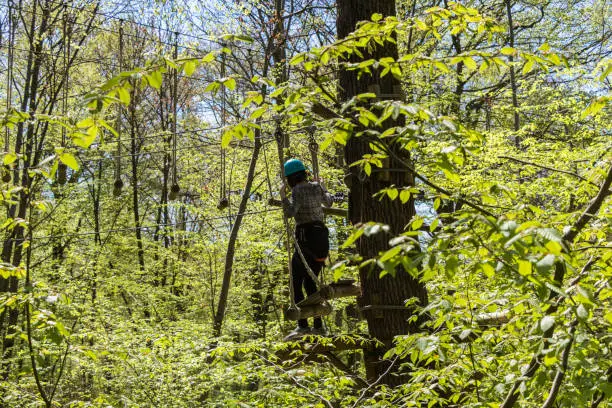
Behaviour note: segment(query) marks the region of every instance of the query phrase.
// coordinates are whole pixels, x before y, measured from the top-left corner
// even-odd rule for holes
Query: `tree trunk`
[[[514,64],[514,56],[510,54],[509,59],[510,80],[512,96],[513,120],[513,131],[518,132],[520,128],[520,119],[518,111],[518,96],[517,98],[518,87],[516,82],[516,78]],[[513,48],[515,42],[513,20],[510,0],[505,0],[509,29],[508,33],[509,39],[509,46]],[[518,148],[520,145],[520,138],[517,134],[515,137],[515,143]]]
[[[371,382],[383,376],[382,383],[393,385],[404,382],[406,377],[389,374],[397,374],[399,363],[390,368],[391,362],[382,358],[385,352],[391,347],[395,336],[418,331],[418,325],[407,321],[413,313],[411,309],[403,307],[406,300],[415,297],[419,299],[421,307],[427,303],[427,293],[424,285],[402,270],[398,270],[395,277],[388,275],[380,279],[378,272],[368,267],[359,270],[363,294],[357,301],[368,323],[370,335],[384,343],[385,347],[365,353],[367,379]],[[413,176],[407,177],[405,172],[392,171],[384,178],[373,173],[371,177],[364,177],[360,172],[358,167],[351,167],[351,178],[349,200],[349,219],[354,224],[370,221],[380,222],[390,226],[392,234],[400,234],[416,212],[412,198],[408,203],[402,204],[400,200],[373,200],[372,196],[381,189],[393,184],[397,186],[414,185]],[[385,16],[395,16],[395,4],[393,0],[340,0],[337,4],[338,8],[337,27],[338,37],[343,38],[354,30],[358,21],[369,19],[373,13],[379,13]],[[376,72],[371,76],[365,75],[358,79],[356,71],[340,71],[339,82],[341,100],[347,100],[360,93],[368,92],[368,88],[373,85],[379,86],[381,94],[396,94],[400,84],[391,74],[380,79]],[[382,232],[374,236],[360,239],[357,245],[360,255],[367,259],[375,258],[381,251],[388,249],[388,241],[391,236]],[[372,153],[367,140],[363,137],[351,137],[345,148],[345,158],[348,165],[362,158],[364,154]],[[398,54],[396,44],[388,43],[367,54],[364,49],[364,59],[379,58],[386,56],[397,58]],[[388,148],[404,160],[409,160],[408,153],[389,144]],[[388,167],[394,169],[403,167],[395,158],[390,156]],[[389,127],[400,123],[388,123]]]
[[[225,314],[233,266],[235,251],[235,247],[240,226],[246,209],[255,175],[256,166],[261,146],[261,136],[259,131],[255,135],[254,148],[249,167],[245,189],[240,202],[237,216],[231,230],[225,260],[224,274],[222,284],[217,310],[214,319],[213,335],[217,337],[221,334],[221,330]]]
[[[137,127],[138,127],[135,109],[135,95],[137,91],[132,92],[132,104],[130,104],[130,130],[131,148],[130,152],[131,162],[131,175],[133,210],[135,234],[137,245],[137,254],[139,266],[141,272],[145,272],[145,267],[144,252],[142,238],[141,223],[139,209],[138,173],[138,150],[136,139]]]

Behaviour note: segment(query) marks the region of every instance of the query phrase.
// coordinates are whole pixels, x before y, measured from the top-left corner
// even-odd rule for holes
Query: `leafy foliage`
[[[3,404],[29,406],[297,406],[511,406],[510,399],[520,396],[520,406],[541,406],[552,394],[558,406],[597,406],[611,397],[609,360],[611,300],[609,88],[609,37],[600,37],[597,2],[587,4],[588,22],[560,1],[537,6],[512,1],[518,39],[509,46],[506,2],[451,4],[433,8],[416,1],[405,19],[375,14],[343,40],[311,43],[326,14],[305,7],[302,35],[286,39],[294,45],[286,82],[279,83],[271,64],[281,65],[270,52],[275,20],[271,16],[258,27],[244,24],[245,19],[274,13],[265,3],[229,5],[226,16],[240,13],[243,32],[222,37],[214,51],[184,50],[174,57],[170,39],[133,20],[122,72],[86,60],[99,54],[116,62],[116,38],[103,31],[84,31],[79,50],[85,62],[66,68],[60,58],[41,61],[39,107],[32,110],[2,84],[2,127],[9,137],[2,158],[2,203],[7,209],[0,228],[5,236],[0,274],[3,353]],[[282,321],[281,310],[288,296],[283,228],[279,214],[265,202],[277,194],[279,153],[308,157],[308,142],[320,142],[321,173],[332,191],[347,192],[342,177],[349,166],[360,170],[360,183],[385,171],[395,148],[410,153],[401,170],[417,181],[389,186],[366,200],[416,200],[423,208],[397,236],[389,236],[389,227],[372,221],[350,227],[341,219],[328,219],[334,246],[332,280],[355,275],[359,267],[369,266],[382,278],[404,271],[426,283],[431,298],[411,320],[426,317],[420,332],[396,337],[387,357],[411,375],[404,385],[394,388],[363,384],[365,352],[347,347],[316,359],[302,349],[279,341],[291,324]],[[246,170],[256,140],[263,140],[264,158],[256,163],[255,180],[235,254],[236,269],[222,338],[210,338],[229,234],[247,181]],[[403,81],[402,95],[381,95],[374,89],[347,101],[338,101],[336,70],[355,70],[360,77],[391,75]],[[368,329],[353,317],[354,301],[342,299],[327,322],[342,344],[356,345]],[[17,42],[35,60],[40,46],[81,41],[61,31],[62,10],[53,9],[57,33],[44,32],[38,40],[27,36],[24,27],[16,28]],[[353,163],[339,164],[337,153],[352,138],[366,138],[372,151]],[[375,259],[361,259],[352,248],[358,240],[384,237],[391,245]],[[390,42],[399,44],[399,58],[363,59],[365,54]],[[85,96],[67,101],[58,115],[57,77],[64,75],[66,92]],[[570,36],[555,21],[584,23],[586,37]],[[76,35],[97,12],[85,8],[73,16]],[[290,152],[272,145],[278,128],[292,135]],[[158,5],[161,20],[184,13],[169,3]],[[179,173],[182,191],[176,200],[169,198]],[[229,199],[229,215],[217,211],[218,199]],[[333,339],[313,339],[321,347],[336,347]],[[113,197],[113,181],[130,184]],[[30,72],[23,60],[15,60],[15,69]],[[35,18],[26,4],[21,17]],[[564,385],[553,390],[560,373]],[[12,86],[32,86],[15,79]],[[120,174],[122,160],[130,170]],[[221,165],[220,154],[231,163]]]

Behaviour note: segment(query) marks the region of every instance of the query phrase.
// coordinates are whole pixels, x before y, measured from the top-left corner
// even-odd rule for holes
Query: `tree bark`
[[[132,93],[132,102],[130,105],[130,135],[131,147],[130,151],[131,163],[131,168],[132,200],[135,234],[137,245],[137,254],[140,271],[144,273],[145,269],[144,251],[142,239],[141,223],[139,209],[138,170],[138,150],[136,138],[137,134],[137,121],[135,108],[136,102],[136,89]]]
[[[256,166],[261,146],[261,137],[257,131],[254,143],[254,148],[249,167],[245,189],[240,202],[237,216],[231,230],[225,260],[225,264],[223,280],[217,310],[214,319],[213,335],[216,337],[220,336],[223,322],[227,305],[227,301],[232,273],[235,251],[235,247],[239,230],[242,222],[249,198],[255,174]]]
[[[421,306],[427,305],[427,292],[425,286],[403,270],[398,270],[395,277],[388,275],[380,279],[377,271],[367,267],[360,270],[361,285],[363,293],[358,302],[368,323],[370,335],[384,343],[386,347],[365,353],[367,380],[372,382],[383,376],[382,384],[394,385],[405,382],[405,377],[397,375],[399,363],[389,371],[390,361],[383,360],[383,355],[391,347],[395,336],[416,332],[419,325],[407,323],[413,311],[403,307],[407,299],[417,297]],[[351,170],[351,184],[349,198],[349,219],[354,224],[362,222],[373,221],[389,225],[393,234],[401,233],[415,213],[414,200],[402,205],[401,200],[372,200],[372,196],[381,189],[393,184],[398,186],[415,184],[412,175],[407,179],[404,172],[389,172],[386,180],[373,174],[371,178],[361,174],[358,167],[354,166]],[[355,29],[357,22],[371,18],[373,13],[379,13],[385,16],[395,16],[395,0],[340,0],[337,4],[338,8],[337,27],[338,37],[343,38]],[[339,83],[341,100],[348,100],[358,94],[367,92],[370,86],[377,85],[380,89],[381,94],[395,94],[401,83],[391,75],[380,78],[375,71],[372,76],[364,75],[358,80],[356,71],[343,71],[339,75]],[[361,238],[357,244],[360,255],[365,259],[375,258],[382,251],[388,249],[388,240],[392,236],[381,233],[368,238]],[[345,158],[348,165],[362,158],[364,154],[372,153],[369,140],[362,136],[352,136],[345,148]],[[368,53],[364,50],[364,59],[379,58],[386,56],[397,58],[398,54],[396,44],[388,43]],[[390,144],[387,147],[404,160],[410,160],[408,153]],[[403,166],[390,156],[388,167],[397,169]],[[389,127],[400,123],[388,123]]]
[[[518,98],[517,94],[518,90],[514,66],[514,57],[510,54],[509,59],[510,81],[512,97],[513,117],[513,131],[518,132],[520,128],[520,119],[518,111]],[[505,1],[506,6],[509,29],[508,33],[509,37],[509,46],[514,48],[514,30],[511,6],[510,0]],[[517,134],[515,137],[515,143],[518,148],[520,145],[520,138]]]

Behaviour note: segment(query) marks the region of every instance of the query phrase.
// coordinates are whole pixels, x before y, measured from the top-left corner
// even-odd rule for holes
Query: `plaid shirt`
[[[329,208],[333,202],[333,198],[319,183],[313,182],[300,183],[293,187],[291,197],[283,199],[283,206],[286,217],[294,217],[297,225],[317,221],[324,222],[324,214],[321,205],[322,204]]]

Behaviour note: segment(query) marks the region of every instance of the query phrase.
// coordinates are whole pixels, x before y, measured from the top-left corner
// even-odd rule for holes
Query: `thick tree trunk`
[[[402,270],[398,270],[395,277],[387,276],[379,278],[379,272],[368,267],[359,271],[363,293],[358,302],[368,323],[370,335],[384,343],[386,347],[365,353],[367,377],[370,382],[384,376],[381,382],[392,386],[406,380],[400,375],[383,375],[397,373],[398,364],[390,368],[391,362],[383,360],[382,356],[391,346],[395,336],[417,331],[418,325],[407,323],[413,312],[404,307],[406,300],[415,297],[419,299],[421,306],[427,304],[427,293],[424,285]],[[414,184],[414,179],[405,172],[391,171],[387,177],[376,176],[382,173],[373,173],[371,177],[365,177],[356,166],[351,168],[351,174],[349,202],[349,219],[353,224],[370,221],[380,222],[390,226],[392,234],[400,234],[415,213],[414,201],[402,204],[400,200],[373,200],[372,196],[381,189],[390,185],[403,186]],[[393,0],[341,0],[337,2],[338,9],[337,30],[339,39],[354,31],[357,21],[369,19],[373,13],[379,13],[385,16],[395,16],[395,4]],[[342,100],[347,100],[360,93],[368,92],[372,85],[380,86],[380,94],[396,94],[400,84],[391,74],[379,79],[375,72],[372,76],[365,75],[358,79],[356,71],[341,71],[339,77],[340,95]],[[359,253],[366,259],[374,258],[382,251],[388,249],[388,241],[391,236],[381,232],[376,236],[360,239],[358,246]],[[345,156],[348,165],[362,158],[364,154],[372,153],[368,141],[363,137],[351,137],[345,148]],[[383,47],[379,47],[370,55],[364,55],[364,59],[388,56],[397,57],[397,47],[389,42]],[[392,146],[388,147],[404,160],[409,160],[408,153]],[[403,167],[391,156],[387,167],[394,169]],[[392,126],[398,123],[388,123]]]

